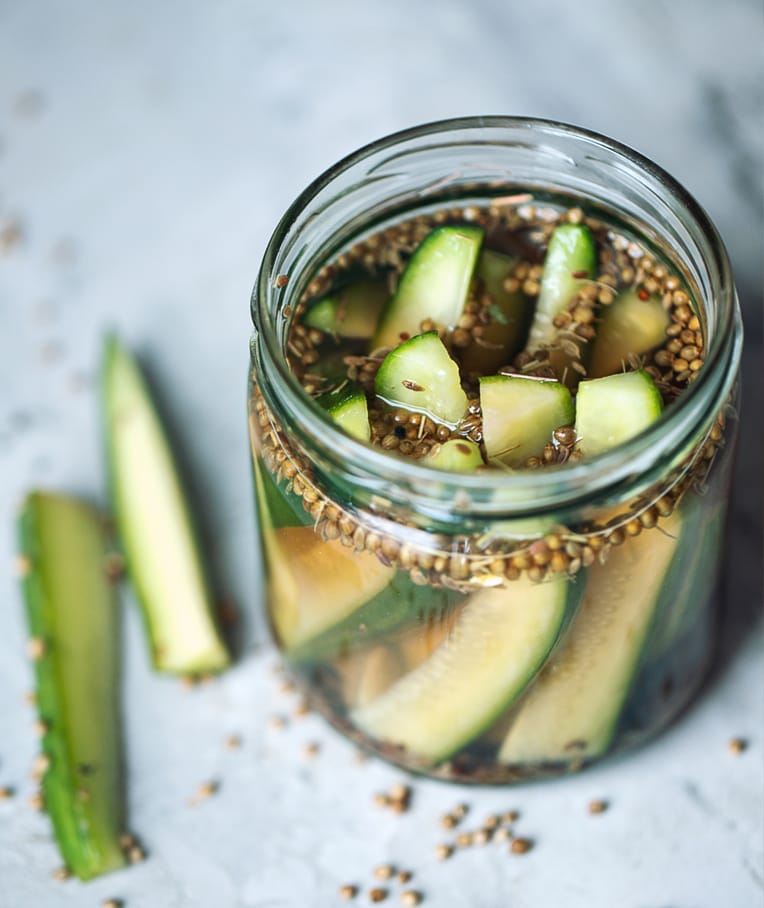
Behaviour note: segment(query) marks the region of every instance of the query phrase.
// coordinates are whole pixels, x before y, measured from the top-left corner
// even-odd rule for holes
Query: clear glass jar
[[[270,623],[285,660],[315,707],[349,738],[407,769],[458,781],[503,782],[568,772],[647,738],[677,715],[697,689],[713,655],[716,620],[714,590],[720,559],[737,420],[737,386],[742,330],[729,262],[719,235],[695,201],[667,174],[635,152],[599,135],[547,121],[490,117],[438,122],[384,138],[345,159],[315,181],[290,207],[270,240],[252,297],[250,427]],[[560,468],[530,471],[454,474],[390,455],[344,434],[307,395],[287,364],[288,327],[322,267],[387,225],[421,214],[437,220],[439,211],[490,205],[526,192],[537,200],[575,204],[659,253],[695,298],[706,350],[704,364],[687,389],[646,431],[614,450]],[[464,619],[478,628],[465,644]]]

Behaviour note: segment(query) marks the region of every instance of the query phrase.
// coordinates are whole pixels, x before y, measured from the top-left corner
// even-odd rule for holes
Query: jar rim
[[[324,171],[301,192],[283,215],[268,243],[252,295],[251,308],[258,350],[270,375],[278,376],[278,403],[290,413],[335,469],[342,471],[352,464],[352,473],[358,482],[379,480],[390,497],[418,505],[428,498],[434,504],[459,498],[464,502],[460,513],[518,515],[575,504],[585,496],[619,486],[641,472],[640,464],[648,453],[652,462],[658,452],[678,450],[684,440],[712,415],[731,390],[740,355],[742,335],[730,262],[721,237],[704,209],[684,187],[665,170],[629,146],[593,131],[550,119],[496,115],[483,115],[439,120],[397,131],[360,147]],[[703,263],[715,297],[717,315],[702,370],[684,392],[645,430],[619,446],[579,462],[545,470],[506,472],[498,470],[453,474],[375,448],[339,430],[328,415],[315,406],[289,368],[279,343],[271,312],[276,294],[284,290],[275,280],[278,252],[308,205],[340,177],[376,155],[420,139],[463,132],[465,142],[483,132],[521,128],[546,137],[564,137],[606,150],[636,168],[676,202],[683,218],[694,225],[705,245]]]

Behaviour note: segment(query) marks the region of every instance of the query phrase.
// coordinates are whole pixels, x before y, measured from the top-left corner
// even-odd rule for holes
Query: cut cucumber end
[[[645,300],[641,299],[636,291],[631,289],[621,292],[610,306],[604,309],[594,342],[588,374],[592,379],[626,371],[631,358],[642,356],[662,344],[665,339],[665,331],[670,319],[669,313],[663,306],[660,297],[652,296]]]
[[[523,467],[530,456],[541,456],[555,429],[573,423],[575,411],[570,391],[557,381],[516,376],[496,375],[480,379],[480,398],[483,421],[483,439],[488,459],[513,467]]]
[[[463,311],[484,234],[483,229],[473,226],[441,226],[431,231],[417,247],[402,274],[396,292],[384,310],[372,342],[372,349],[397,346],[403,336],[418,335],[423,320],[428,319],[449,329],[455,326]]]
[[[455,427],[465,415],[468,403],[467,397],[461,385],[459,370],[435,330],[413,337],[392,350],[384,359],[376,375],[375,388],[376,394],[389,405],[424,414],[436,422]]]
[[[357,439],[368,442],[370,438],[370,429],[367,398],[362,388],[351,382],[349,382],[336,391],[327,392],[316,399],[320,406],[325,409],[338,426]]]
[[[125,832],[119,720],[118,673],[119,614],[113,586],[106,574],[108,547],[104,536],[102,515],[84,503],[58,494],[36,492],[27,497],[18,520],[21,551],[30,568],[22,583],[30,634],[41,649],[34,663],[37,709],[46,729],[40,743],[49,764],[42,779],[43,798],[65,866],[80,879],[86,880],[126,865],[119,838]]]
[[[424,460],[427,465],[441,469],[456,472],[471,472],[484,464],[479,446],[474,442],[468,439],[451,439],[434,447]]]
[[[112,335],[106,343],[102,373],[104,416],[108,461],[115,514],[131,580],[144,613],[155,668],[164,673],[183,674],[222,671],[231,660],[213,618],[214,611],[187,500],[168,441],[145,382],[132,356]]]
[[[614,374],[601,378],[583,381],[579,385],[576,403],[576,433],[579,440],[578,445],[586,455],[596,455],[624,443],[644,430],[661,415],[663,407],[662,398],[652,378],[643,370]]]
[[[338,289],[330,295],[314,302],[306,312],[303,320],[304,324],[340,338],[367,339],[372,337],[376,329],[382,311],[390,296],[385,283],[381,281],[364,280],[352,283]]]

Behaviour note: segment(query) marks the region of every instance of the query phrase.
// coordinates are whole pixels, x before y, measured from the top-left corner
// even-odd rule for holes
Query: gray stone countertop
[[[0,803],[0,908],[88,907],[119,896],[127,908],[291,908],[335,905],[342,882],[370,885],[372,867],[387,860],[412,870],[428,906],[471,908],[585,906],[589,908],[752,908],[763,903],[761,566],[762,438],[762,13],[758,2],[622,3],[389,2],[181,3],[0,1],[0,553],[12,564],[15,510],[25,490],[42,485],[105,499],[95,379],[101,334],[112,325],[141,353],[161,389],[204,505],[207,545],[226,592],[244,607],[246,652],[222,679],[192,690],[150,674],[135,607],[125,602],[124,694],[130,823],[149,851],[147,862],[85,885],[50,880],[58,861],[46,818],[31,811],[29,770],[35,751],[32,714],[22,699],[31,682],[19,594],[10,568],[0,573],[0,786],[14,786],[17,796]],[[720,663],[694,706],[652,745],[574,778],[507,789],[468,789],[416,780],[412,811],[400,817],[371,807],[373,793],[404,777],[378,761],[357,764],[353,749],[314,717],[295,718],[295,698],[279,692],[261,616],[244,408],[249,321],[248,297],[267,238],[287,205],[316,174],[356,147],[393,130],[433,119],[475,113],[513,113],[555,118],[604,132],[646,153],[688,186],[716,221],[733,258],[747,329],[744,375],[745,418],[729,537]],[[500,808],[521,810],[519,829],[538,843],[528,855],[512,858],[499,845],[470,849],[441,865],[432,851],[443,838],[437,817],[463,799],[478,818]],[[221,779],[219,795],[193,808],[187,804],[200,781]],[[591,798],[607,798],[611,809],[596,817],[586,811]],[[727,748],[734,735],[748,739],[749,749],[735,758]],[[281,732],[267,723],[274,714],[289,719]],[[305,760],[304,746],[319,741],[317,758]],[[226,750],[225,737],[242,737],[239,750]]]

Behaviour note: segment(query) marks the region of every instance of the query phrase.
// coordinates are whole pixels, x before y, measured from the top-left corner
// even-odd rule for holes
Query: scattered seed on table
[[[27,642],[27,656],[33,661],[39,661],[46,653],[47,648],[44,639],[37,637],[32,637]]]
[[[499,826],[501,821],[499,816],[494,814],[495,815],[489,815],[485,820],[483,824],[483,828],[489,830],[495,829]]]
[[[412,877],[412,873],[408,871],[399,871],[397,875],[398,880],[402,885],[410,881]]]
[[[411,790],[409,786],[398,783],[392,786],[389,791],[390,798],[394,800],[404,800],[410,798]]]
[[[282,730],[286,725],[286,721],[283,717],[279,716],[271,716],[268,721],[270,727],[276,730]]]
[[[456,838],[456,843],[458,847],[462,848],[471,846],[473,843],[473,834],[466,832],[464,833],[460,833]]]
[[[503,842],[508,841],[512,838],[512,834],[511,830],[507,827],[501,827],[496,830],[493,837],[496,841]]]
[[[42,737],[48,730],[48,726],[43,720],[37,719],[34,724],[34,732],[37,737]]]
[[[52,871],[51,878],[56,881],[61,882],[65,881],[71,878],[71,872],[66,866],[61,866]]]
[[[453,810],[451,814],[459,820],[463,819],[469,811],[469,806],[464,803],[459,803]]]
[[[301,701],[296,707],[293,712],[293,716],[300,718],[305,716],[310,713],[310,709],[306,701]]]
[[[219,791],[220,783],[215,780],[210,780],[210,781],[202,783],[198,786],[191,803],[196,803],[200,801],[205,800],[215,795]]]
[[[370,901],[375,903],[380,902],[386,899],[388,895],[388,891],[383,888],[374,888],[369,891],[369,897]]]
[[[476,831],[472,834],[472,842],[476,845],[485,845],[491,840],[491,832],[484,828]]]
[[[441,819],[441,826],[446,829],[452,829],[457,825],[458,821],[456,817],[452,814],[445,814]]]
[[[386,864],[382,865],[379,865],[373,869],[373,876],[378,879],[385,880],[391,879],[395,872],[395,868],[391,865]]]
[[[31,772],[31,776],[33,780],[38,781],[43,777],[50,767],[50,758],[45,754],[39,754],[34,759]]]
[[[124,902],[120,899],[107,899],[102,902],[102,908],[123,908]]]
[[[349,900],[354,899],[358,892],[358,887],[354,885],[349,884],[345,884],[340,888],[339,893],[340,897],[345,900]]]
[[[400,899],[402,905],[406,906],[406,908],[413,908],[421,903],[422,897],[420,893],[413,890],[405,890],[401,895]]]
[[[126,850],[130,848],[136,844],[136,841],[133,835],[129,833],[122,833],[119,838],[120,847],[124,850]]]
[[[312,759],[319,753],[320,749],[320,745],[316,742],[312,742],[305,745],[304,750],[304,756],[308,759]]]
[[[446,844],[441,844],[435,847],[435,857],[439,860],[445,860],[451,857],[453,853],[453,846]]]
[[[391,799],[388,794],[382,793],[376,793],[373,797],[373,804],[378,807],[382,808],[390,806]]]
[[[514,854],[524,854],[533,848],[533,842],[529,839],[520,837],[512,840],[510,847],[511,852]]]
[[[29,797],[29,806],[34,810],[38,812],[44,812],[44,799],[42,793],[38,791]]]
[[[25,555],[20,554],[15,557],[14,567],[16,575],[21,578],[25,578],[30,574],[32,566],[30,558]]]
[[[241,736],[234,734],[235,735],[230,735],[226,738],[225,745],[227,749],[239,749],[242,745],[242,740]]]
[[[736,737],[731,739],[728,746],[730,751],[735,755],[740,755],[747,749],[748,743],[744,738]]]
[[[503,823],[510,824],[516,822],[519,818],[519,812],[516,810],[511,810],[506,812],[502,815],[501,819]]]
[[[138,845],[134,845],[128,849],[127,855],[129,862],[133,864],[143,862],[146,858],[146,854],[142,848]]]
[[[590,814],[600,814],[606,811],[609,807],[609,803],[605,800],[591,800],[588,805],[588,809]]]
[[[0,801],[4,800],[8,800],[14,797],[15,793],[15,788],[8,786],[0,787]]]

